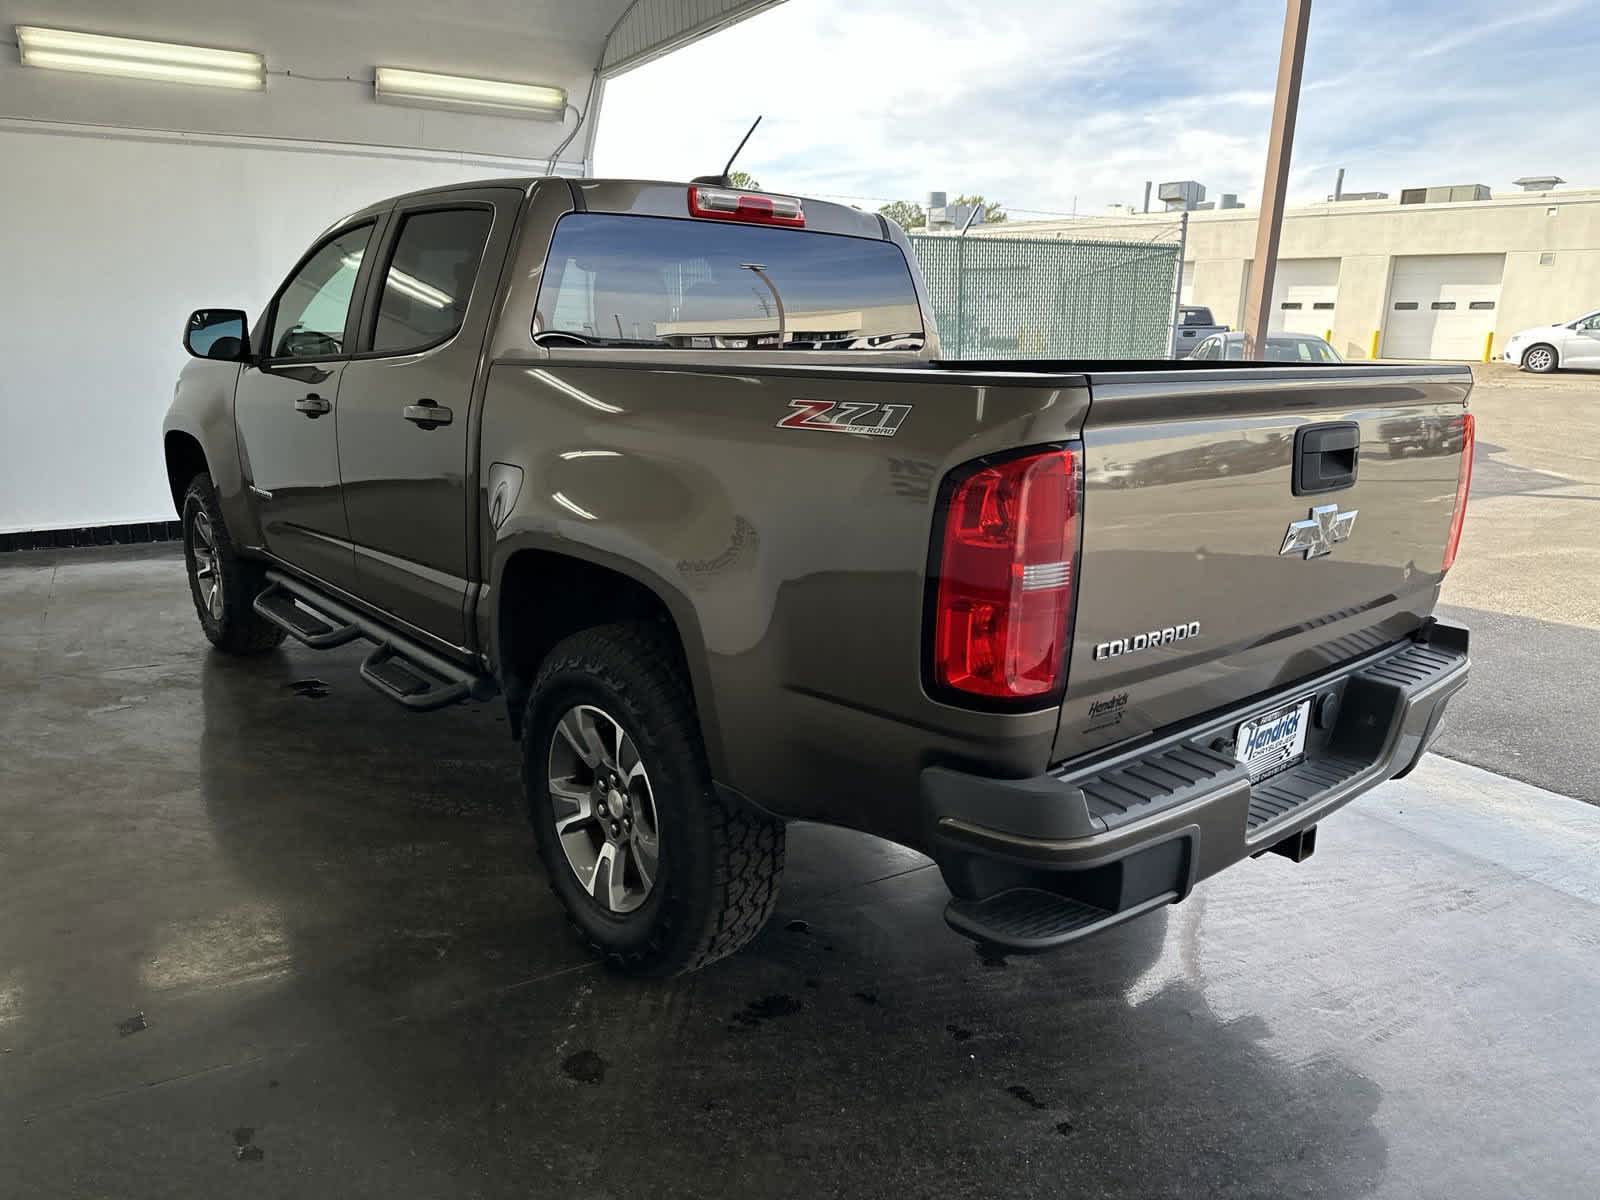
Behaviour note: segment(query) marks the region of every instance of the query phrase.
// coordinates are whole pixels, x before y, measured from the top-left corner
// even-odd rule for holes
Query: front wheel
[[[1523,356],[1522,366],[1533,373],[1551,373],[1558,367],[1558,357],[1553,347],[1541,344],[1530,348]]]
[[[680,652],[661,627],[646,622],[602,626],[575,634],[554,648],[537,674],[524,723],[524,781],[536,843],[551,886],[583,939],[608,962],[631,973],[660,976],[689,972],[735,951],[761,931],[775,908],[785,849],[783,824],[721,799],[712,783]]]
[[[206,637],[221,651],[238,655],[260,654],[275,648],[285,639],[284,631],[256,614],[252,601],[266,583],[261,565],[239,556],[229,536],[212,481],[207,474],[196,475],[185,492],[182,514],[183,541],[188,578],[196,611]]]

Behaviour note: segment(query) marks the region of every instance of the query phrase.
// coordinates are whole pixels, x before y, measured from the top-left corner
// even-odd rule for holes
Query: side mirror
[[[224,309],[205,309],[192,312],[185,326],[183,344],[189,354],[198,358],[227,361],[245,361],[248,357],[248,330],[246,314],[242,310]]]

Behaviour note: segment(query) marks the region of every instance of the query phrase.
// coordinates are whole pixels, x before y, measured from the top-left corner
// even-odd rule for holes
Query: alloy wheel
[[[196,585],[206,610],[214,621],[220,621],[223,615],[224,601],[220,555],[216,543],[216,536],[208,514],[202,509],[196,509],[192,521],[192,561]]]
[[[567,710],[555,727],[549,750],[547,780],[557,836],[568,863],[583,888],[608,912],[619,915],[635,911],[649,897],[659,874],[659,827],[651,782],[636,745],[617,720],[598,707],[579,704]]]
[[[1549,349],[1542,347],[1537,347],[1527,354],[1524,365],[1534,372],[1543,372],[1549,370],[1553,362],[1552,353]]]

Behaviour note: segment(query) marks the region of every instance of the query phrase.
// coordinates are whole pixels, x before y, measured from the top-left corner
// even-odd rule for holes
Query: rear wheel
[[[1539,344],[1529,348],[1524,354],[1522,364],[1524,368],[1535,373],[1551,373],[1558,367],[1558,357],[1554,348],[1544,344]]]
[[[524,723],[524,781],[538,850],[552,887],[583,939],[611,964],[638,975],[673,975],[697,969],[740,948],[763,928],[775,907],[785,848],[783,824],[723,800],[713,787],[680,652],[659,625],[627,622],[574,634],[554,648],[537,674]]]
[[[258,654],[271,650],[284,641],[284,631],[259,616],[252,607],[254,598],[266,583],[262,566],[239,555],[231,542],[210,476],[202,473],[193,479],[185,493],[182,514],[183,541],[188,576],[197,615],[207,638],[223,652],[240,655]]]

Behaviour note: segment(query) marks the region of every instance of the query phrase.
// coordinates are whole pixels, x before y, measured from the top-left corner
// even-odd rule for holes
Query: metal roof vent
[[[1206,189],[1201,183],[1192,180],[1159,183],[1158,188],[1158,198],[1165,204],[1167,211],[1192,210],[1205,199]]]

